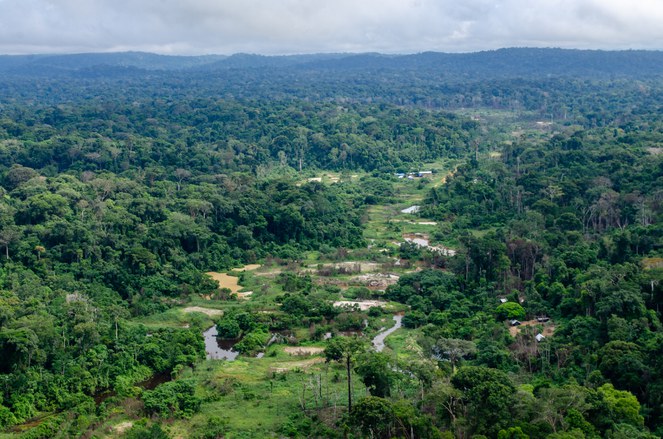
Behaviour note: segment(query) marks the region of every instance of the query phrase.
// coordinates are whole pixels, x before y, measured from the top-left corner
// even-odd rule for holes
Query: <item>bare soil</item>
[[[335,307],[350,306],[356,305],[360,307],[358,308],[363,311],[367,310],[373,307],[382,307],[388,304],[387,302],[375,300],[366,300],[364,301],[337,301],[333,304]]]
[[[215,280],[219,282],[219,288],[226,288],[230,289],[232,293],[238,294],[242,288],[239,284],[239,278],[226,273],[212,272],[205,273]],[[259,269],[262,266],[258,264],[252,264],[239,268],[235,268],[231,271],[234,273],[239,273],[245,271],[251,271]]]
[[[219,282],[219,288],[226,288],[230,289],[232,293],[238,293],[241,288],[238,283],[239,280],[238,277],[232,276],[226,273],[210,272],[205,273],[210,276],[215,280]]]

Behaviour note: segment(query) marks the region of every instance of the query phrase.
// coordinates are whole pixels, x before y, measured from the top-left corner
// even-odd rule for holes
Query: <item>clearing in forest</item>
[[[241,297],[250,295],[247,293],[240,293],[241,288],[242,288],[239,284],[239,278],[231,275],[227,273],[211,272],[205,273],[215,280],[219,282],[219,288],[227,288],[231,290],[231,293],[236,294]],[[260,268],[262,266],[258,264],[251,264],[243,267],[231,269],[233,270],[231,271],[237,273],[247,271],[254,271]]]
[[[237,294],[240,290],[239,281],[238,277],[230,275],[226,273],[210,272],[205,273],[215,280],[219,282],[219,288],[227,288],[231,290],[231,293]]]
[[[284,348],[284,352],[294,356],[303,356],[319,354],[325,351],[323,347],[315,347],[293,346],[288,346]]]
[[[223,310],[205,308],[197,306],[193,306],[182,309],[184,313],[188,313],[197,312],[205,314],[211,317],[223,315]]]
[[[262,267],[262,265],[258,264],[248,264],[243,267],[237,268],[233,268],[232,271],[235,272],[254,271]]]
[[[520,326],[510,326],[509,329],[510,335],[514,337],[520,333],[522,328],[528,326],[535,326],[539,325],[543,326],[542,334],[546,337],[553,336],[555,329],[555,325],[550,322],[543,323],[535,319],[527,321],[522,321]]]
[[[304,370],[316,364],[325,362],[325,359],[321,357],[316,357],[305,360],[288,362],[274,363],[269,367],[269,371],[275,373],[281,373],[290,371],[295,370]]]
[[[333,303],[334,307],[341,307],[348,306],[353,307],[351,306],[357,305],[361,311],[367,310],[373,307],[383,307],[387,305],[387,302],[376,300],[366,300],[362,301],[337,301]]]

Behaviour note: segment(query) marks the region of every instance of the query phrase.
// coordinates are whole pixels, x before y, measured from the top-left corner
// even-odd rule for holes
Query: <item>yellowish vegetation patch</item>
[[[284,352],[288,353],[290,355],[298,356],[313,355],[321,353],[325,350],[321,347],[309,347],[293,346],[289,346],[284,348]]]
[[[235,268],[231,270],[234,272],[236,272],[253,271],[258,269],[262,267],[261,266],[260,264],[248,264],[243,267],[239,268]]]
[[[299,370],[305,370],[316,364],[322,363],[326,360],[321,357],[316,357],[305,360],[279,363],[274,363],[272,367],[268,368],[270,372],[280,373],[298,369]]]
[[[645,258],[643,259],[642,260],[642,265],[644,269],[652,269],[663,268],[663,258]]]
[[[247,292],[243,292],[237,293],[238,298],[241,299],[246,300],[250,299],[250,298],[253,293],[253,291],[245,291]]]
[[[191,306],[193,307],[188,307],[183,309],[183,313],[188,313],[197,312],[205,314],[211,317],[223,315],[223,310],[205,308],[197,306]]]
[[[114,434],[116,435],[120,435],[122,434],[133,426],[133,422],[129,421],[125,421],[113,427],[112,428]]]

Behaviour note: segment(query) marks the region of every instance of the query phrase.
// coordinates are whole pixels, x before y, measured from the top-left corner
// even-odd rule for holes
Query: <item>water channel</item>
[[[215,324],[203,332],[206,354],[206,359],[234,361],[240,353],[232,349],[233,347],[240,339],[230,340],[218,338],[218,332]],[[378,333],[372,340],[372,344],[379,353],[385,348],[385,339],[402,326],[402,314],[397,314],[392,317],[395,323],[390,329],[381,329]],[[345,331],[338,334],[344,336],[362,335],[362,331]],[[325,339],[331,338],[331,332],[325,335]],[[259,353],[256,358],[262,358],[265,353]],[[276,335],[273,335],[270,342],[275,341]]]
[[[226,340],[218,338],[218,333],[216,325],[215,325],[203,332],[204,342],[205,342],[206,358],[208,359],[221,360],[223,359],[231,361],[236,359],[239,353],[231,348],[240,340]]]
[[[385,330],[381,330],[372,340],[372,344],[377,352],[381,352],[385,346],[385,340],[388,336],[394,332],[402,326],[402,314],[397,314],[392,317],[396,324],[390,328]]]

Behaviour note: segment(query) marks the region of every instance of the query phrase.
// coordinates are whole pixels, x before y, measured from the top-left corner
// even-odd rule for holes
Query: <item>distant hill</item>
[[[21,73],[25,74],[36,73],[76,71],[87,69],[97,69],[101,67],[118,68],[116,67],[134,68],[145,70],[179,70],[188,69],[216,62],[227,57],[219,55],[193,56],[171,56],[140,52],[122,52],[120,53],[100,53],[57,55],[50,55],[0,56],[0,72]]]
[[[443,73],[458,75],[476,75],[492,77],[521,77],[554,75],[555,76],[650,76],[663,74],[663,51],[613,51],[513,48],[463,54],[457,54],[430,52],[409,55],[391,56],[379,54],[364,54],[352,55],[337,59],[314,61],[308,63],[307,67],[334,69],[406,69],[437,70]]]
[[[582,100],[588,88],[594,88],[594,95],[615,101],[618,96],[639,93],[638,105],[654,109],[663,99],[663,51],[602,51],[513,48],[473,53],[457,54],[429,52],[406,55],[387,55],[378,53],[271,56],[240,54],[229,56],[172,56],[135,52],[99,54],[0,56],[0,107],[5,103],[47,105],[95,100],[122,101],[201,98],[291,100],[382,103],[429,108],[499,108],[534,111],[544,115],[565,116],[589,105]],[[599,120],[602,108],[598,103],[591,110]]]
[[[374,53],[358,54],[324,54],[277,56],[238,54],[230,56],[213,55],[201,56],[171,56],[137,52],[58,55],[0,56],[0,73],[30,75],[78,73],[93,70],[97,76],[106,67],[110,75],[117,74],[117,67],[153,71],[180,71],[184,70],[211,71],[234,69],[292,69],[300,71],[389,70],[407,70],[436,71],[447,76],[477,78],[550,76],[607,77],[648,77],[661,75],[663,71],[663,51],[608,51],[552,49],[512,48],[472,53],[458,54],[430,52],[406,55],[386,55]]]

